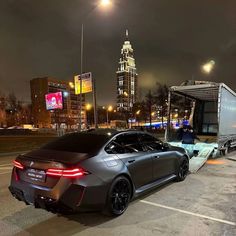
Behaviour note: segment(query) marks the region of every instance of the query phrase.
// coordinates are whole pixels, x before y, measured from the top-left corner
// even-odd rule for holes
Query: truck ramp
[[[203,166],[210,156],[212,153],[213,155],[218,146],[217,143],[201,143],[201,142],[194,144],[183,144],[180,142],[168,142],[173,146],[175,146],[184,148],[188,153],[191,158],[189,162],[189,170],[191,173],[195,173]],[[196,157],[195,155],[194,157],[194,153],[197,153]]]

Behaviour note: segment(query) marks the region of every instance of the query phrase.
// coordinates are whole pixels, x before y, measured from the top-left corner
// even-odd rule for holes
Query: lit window
[[[121,89],[119,89],[119,94],[122,95],[123,94],[123,90]]]

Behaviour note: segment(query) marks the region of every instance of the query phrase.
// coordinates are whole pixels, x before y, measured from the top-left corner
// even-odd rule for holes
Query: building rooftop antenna
[[[128,41],[129,37],[129,33],[127,28],[126,30],[126,41]]]

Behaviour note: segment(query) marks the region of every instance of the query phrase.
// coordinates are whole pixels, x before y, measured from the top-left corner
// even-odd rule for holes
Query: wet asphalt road
[[[63,235],[67,236],[72,235],[94,236],[119,235],[137,236],[178,235],[196,236],[207,235],[219,235],[232,236],[236,235],[236,161],[229,160],[224,157],[220,159],[220,163],[207,164],[200,169],[198,173],[189,175],[184,182],[177,183],[173,182],[146,195],[132,202],[126,212],[121,216],[117,218],[106,217],[99,213],[86,213],[67,216],[59,216],[24,204],[18,201],[11,196],[7,188],[10,180],[11,162],[14,156],[0,156],[0,235]],[[236,152],[229,153],[229,157],[236,157]]]

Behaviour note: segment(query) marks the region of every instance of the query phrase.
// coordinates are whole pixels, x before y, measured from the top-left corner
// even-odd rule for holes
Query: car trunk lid
[[[56,169],[62,170],[67,169],[71,169],[77,166],[79,162],[83,161],[87,158],[87,154],[70,153],[66,152],[60,152],[48,150],[39,149],[17,157],[16,161],[20,163],[24,168],[22,169],[17,168],[17,174],[19,179],[29,183],[44,187],[51,188],[55,186],[61,177],[57,176],[47,175],[48,170]]]

